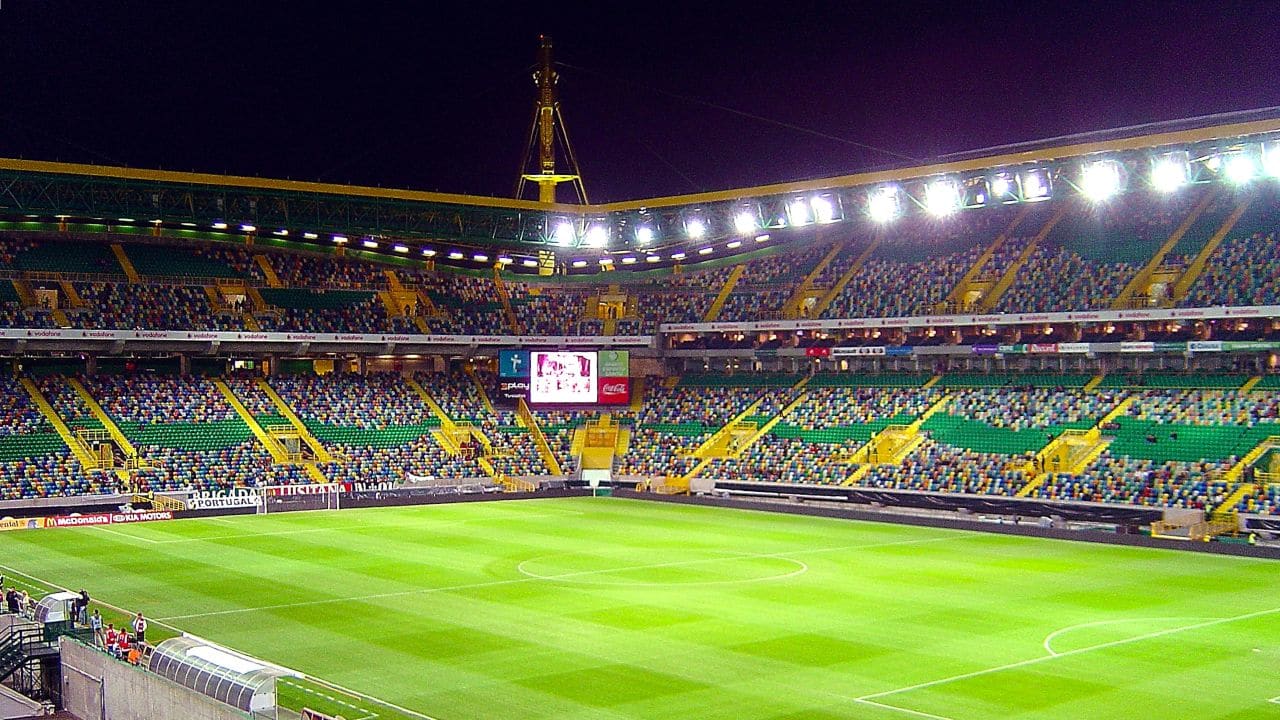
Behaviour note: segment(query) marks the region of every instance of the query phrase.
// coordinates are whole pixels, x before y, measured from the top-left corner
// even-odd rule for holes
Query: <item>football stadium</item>
[[[1234,112],[1100,130],[813,179],[592,203],[560,107],[558,48],[542,36],[524,92],[535,108],[515,198],[16,157],[0,161],[0,631],[0,718],[392,720],[721,718],[731,720],[1280,719],[1280,109]]]

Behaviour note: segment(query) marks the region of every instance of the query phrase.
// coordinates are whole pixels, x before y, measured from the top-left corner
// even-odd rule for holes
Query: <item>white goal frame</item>
[[[343,487],[341,483],[318,483],[314,484],[274,485],[255,487],[258,502],[257,507],[258,514],[268,514],[272,512],[270,498],[291,498],[299,500],[295,505],[307,505],[303,507],[294,507],[289,510],[341,510],[341,494]],[[289,511],[279,507],[274,512]],[[310,499],[314,499],[313,503],[306,503]]]

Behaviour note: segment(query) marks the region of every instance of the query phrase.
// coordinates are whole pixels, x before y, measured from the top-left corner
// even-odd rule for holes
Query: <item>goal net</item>
[[[265,486],[257,489],[259,499],[258,512],[262,514],[309,510],[340,510],[341,483],[324,483],[322,484],[306,484]]]

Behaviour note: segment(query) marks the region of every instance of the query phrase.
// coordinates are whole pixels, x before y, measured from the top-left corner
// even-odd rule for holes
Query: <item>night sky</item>
[[[174,2],[71,2],[0,0],[0,156],[212,172],[511,196],[531,117],[535,91],[529,76],[539,32],[553,35],[561,64],[561,102],[593,203],[841,174],[923,160],[952,152],[1131,124],[1280,105],[1280,2],[922,3],[918,2],[725,4],[555,3],[545,17],[536,3],[462,10],[434,3]]]

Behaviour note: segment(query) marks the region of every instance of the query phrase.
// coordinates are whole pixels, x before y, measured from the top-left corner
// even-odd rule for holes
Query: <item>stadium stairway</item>
[[[283,463],[287,461],[287,454],[277,441],[271,438],[238,398],[230,387],[222,379],[213,379],[213,383],[215,387],[223,396],[261,444],[269,453],[275,463]]]
[[[1101,428],[1126,414],[1137,398],[1132,396],[1123,399],[1088,430],[1064,430],[1035,455],[1034,462],[1038,471],[1017,493],[1017,497],[1029,497],[1055,473],[1065,472],[1074,475],[1082,473],[1113,442],[1110,437],[1102,435]]]
[[[1152,279],[1163,264],[1165,258],[1181,240],[1216,197],[1216,192],[1205,192],[1203,199],[1193,209],[1138,273],[1125,286],[1111,304],[1111,309],[1116,310],[1144,306],[1149,298]]]
[[[799,309],[811,291],[816,280],[821,274],[845,248],[845,243],[834,243],[830,249],[804,277],[795,290],[782,307],[783,316],[787,318],[795,318],[799,316]]]
[[[504,315],[508,328],[513,334],[518,335],[524,334],[518,318],[514,311],[511,302],[510,294],[502,278],[501,266],[495,266],[492,275],[496,291],[502,306]]]
[[[942,380],[943,376],[942,374],[935,374],[927,381],[921,386],[921,389],[929,389],[935,386]]]
[[[855,259],[847,269],[816,303],[810,314],[811,317],[821,317],[856,274],[860,271],[867,260],[879,246],[883,238],[883,231],[878,231],[873,239]]]
[[[38,409],[54,429],[81,465],[83,469],[87,471],[97,469],[98,464],[89,451],[79,439],[75,437],[69,428],[30,378],[22,377],[20,383]]]
[[[1219,228],[1210,238],[1201,249],[1179,278],[1174,282],[1165,306],[1171,307],[1184,299],[1206,266],[1209,259],[1248,208],[1255,196],[1254,194],[1248,194],[1241,200]]]
[[[492,452],[492,442],[478,429],[468,423],[465,427],[456,422],[439,404],[427,389],[413,378],[405,378],[406,384],[421,398],[431,411],[440,420],[441,428],[431,432],[431,436],[448,455],[455,456],[460,452],[459,440],[464,432],[478,441],[485,447],[487,452]],[[488,459],[479,458],[477,464],[487,476],[494,478],[507,489],[515,491],[524,488],[527,483],[521,483],[501,476]]]
[[[746,264],[740,264],[734,266],[721,288],[715,299],[702,318],[702,322],[714,322],[720,315],[732,291],[746,272]]]
[[[1019,272],[1041,243],[1065,215],[1069,207],[1069,203],[1062,203],[1044,225],[1007,269],[1004,273],[982,297],[977,299],[975,303],[977,311],[981,313],[991,312],[1002,296],[1013,284]]]
[[[125,455],[127,466],[139,467],[143,464],[136,449],[106,412],[101,407],[79,380],[67,377],[66,382],[80,397],[92,415],[99,423]],[[131,485],[131,477],[126,469],[116,468],[115,473],[126,487]]]
[[[1024,205],[1017,213],[1012,221],[983,252],[947,296],[943,302],[945,312],[963,313],[972,305],[983,289],[974,287],[975,280],[980,277],[987,263],[991,260],[1029,213],[1031,209],[1031,205]]]
[[[1263,379],[1261,375],[1254,375],[1240,387],[1239,392],[1242,394],[1246,394],[1252,391]]]
[[[532,435],[536,446],[546,466],[553,475],[563,475],[562,469],[548,443],[545,436],[524,399],[520,398],[518,402],[517,417],[520,422]]]
[[[269,288],[282,288],[284,285],[271,265],[268,257],[262,253],[253,255],[253,260],[262,271]]]
[[[140,282],[140,276],[132,262],[128,257],[123,246],[119,243],[115,243],[110,246],[112,252],[130,283],[136,284]]]
[[[731,448],[729,457],[739,457],[747,450],[767,434],[797,407],[808,398],[808,394],[802,390],[814,376],[810,375],[804,377],[792,386],[791,390],[796,393],[796,397],[745,440]]]
[[[1103,374],[1097,374],[1090,379],[1083,387],[1083,391],[1089,393],[1094,392],[1102,383],[1105,377]]]
[[[335,461],[330,453],[312,434],[305,425],[278,393],[273,389],[265,379],[259,377],[255,383],[276,408],[280,415],[286,419],[295,429],[299,434],[300,439],[312,450],[313,455],[318,462],[327,464]],[[309,465],[307,471],[309,475],[313,475],[314,465]],[[325,480],[318,480],[318,482],[328,482]],[[320,472],[315,468],[315,473]]]
[[[927,438],[919,431],[927,420],[941,411],[948,405],[953,396],[948,393],[935,402],[923,413],[908,425],[889,425],[874,434],[853,454],[838,461],[857,463],[857,467],[841,484],[847,486],[857,485],[866,474],[876,465],[897,465]]]
[[[87,304],[80,295],[72,282],[65,280],[59,280],[59,286],[63,295],[66,299],[68,307],[74,310],[80,310],[86,308]]]
[[[489,397],[483,382],[475,372],[474,368],[469,365],[464,365],[464,371],[473,383],[484,408],[491,415],[497,415],[497,412]]]

